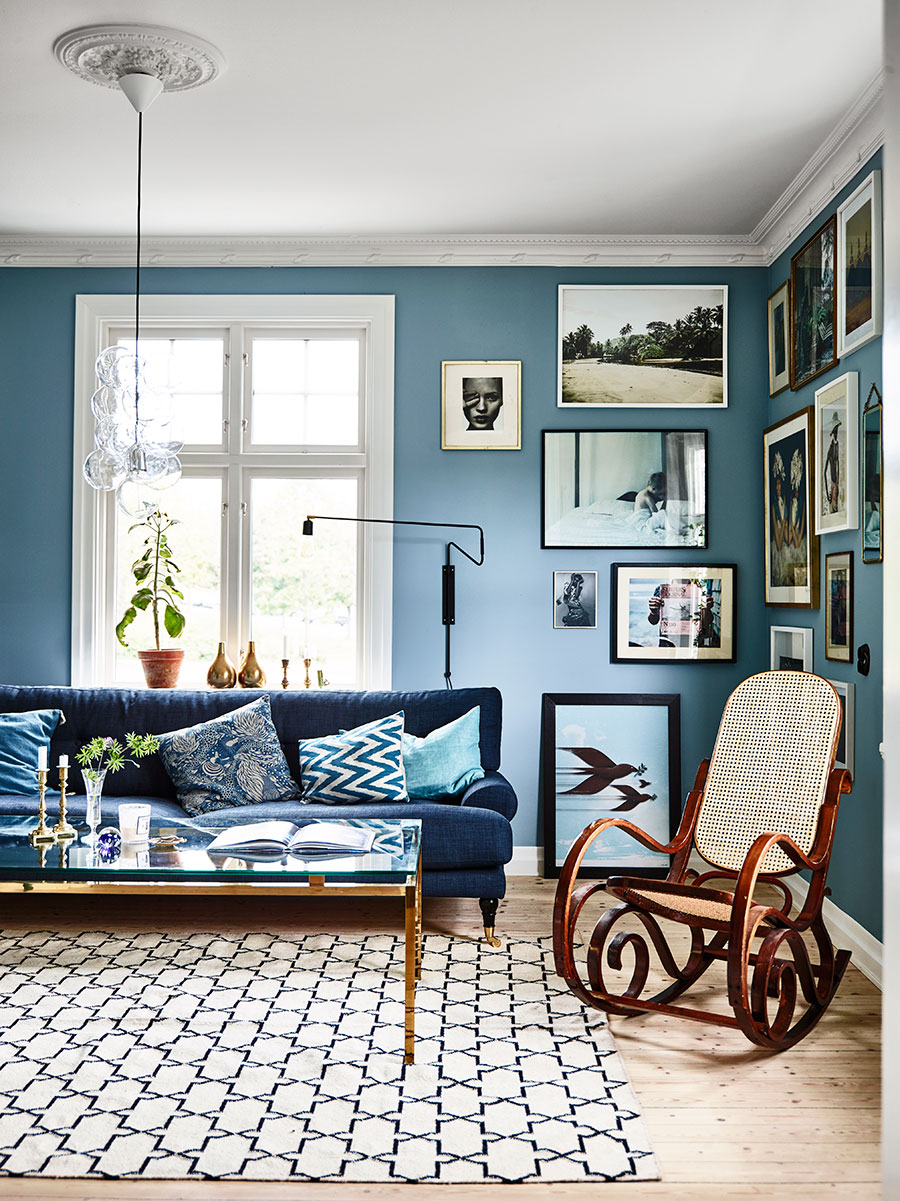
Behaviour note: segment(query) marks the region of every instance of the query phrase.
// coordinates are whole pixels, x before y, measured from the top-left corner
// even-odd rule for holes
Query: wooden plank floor
[[[272,1183],[0,1179],[3,1201],[302,1201],[420,1201],[535,1201],[546,1196],[555,1201],[617,1201],[761,1201],[870,1201],[881,1196],[879,1126],[880,992],[851,965],[834,1002],[816,1030],[793,1050],[773,1056],[754,1048],[737,1032],[669,1018],[610,1019],[612,1029],[641,1105],[664,1179],[651,1184],[427,1186]],[[193,897],[158,898],[153,915],[153,929],[380,932],[401,930],[399,905],[391,900],[310,898],[293,905],[287,900]],[[2,898],[2,928],[147,929],[146,903],[137,898],[70,898],[26,896]],[[500,936],[534,937],[549,934],[555,882],[515,876],[497,918]],[[481,931],[478,903],[470,900],[425,900],[425,931],[475,938]],[[712,1003],[722,976],[690,994],[698,1007]]]

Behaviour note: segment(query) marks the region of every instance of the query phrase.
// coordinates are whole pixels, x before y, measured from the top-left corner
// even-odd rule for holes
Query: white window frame
[[[219,328],[241,324],[274,329],[306,324],[327,330],[360,329],[365,331],[364,403],[361,420],[365,451],[356,448],[248,450],[260,471],[284,470],[284,474],[358,472],[363,478],[360,516],[393,518],[394,297],[389,295],[280,296],[230,295],[149,295],[141,297],[142,330],[190,328],[202,322]],[[83,462],[93,448],[94,421],[89,402],[97,386],[94,365],[99,351],[109,344],[110,331],[134,321],[133,295],[76,295],[74,406],[71,682],[76,687],[107,685],[112,677],[110,654],[114,653],[115,526],[111,519],[114,495],[90,488],[82,475]],[[359,525],[360,608],[358,661],[361,688],[391,688],[393,540],[388,526]],[[238,614],[223,613],[222,637],[232,646],[246,646],[248,615],[245,595]],[[244,471],[226,469],[228,504],[241,505]],[[231,389],[241,388],[242,356],[232,346],[229,363]],[[222,572],[234,572],[237,546],[223,546]],[[200,467],[186,451],[182,456],[185,467]]]

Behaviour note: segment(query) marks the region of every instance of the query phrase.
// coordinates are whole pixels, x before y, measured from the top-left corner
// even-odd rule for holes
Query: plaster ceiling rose
[[[184,91],[212,82],[225,68],[225,60],[219,51],[208,42],[180,31],[160,26],[130,25],[96,25],[76,28],[60,36],[53,45],[54,53],[61,63],[80,78],[100,86],[118,89],[120,77],[133,73],[157,77],[166,92]]]

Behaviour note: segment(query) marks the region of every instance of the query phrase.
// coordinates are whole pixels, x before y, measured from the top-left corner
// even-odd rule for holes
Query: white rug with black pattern
[[[659,1178],[643,1122],[603,1016],[585,1010],[554,974],[549,940],[507,942],[502,948],[427,934],[417,1002],[416,1064],[403,1066],[403,941],[392,936],[301,936],[76,932],[40,931],[0,938],[0,1173],[14,1175],[380,1182],[510,1182],[644,1180]]]

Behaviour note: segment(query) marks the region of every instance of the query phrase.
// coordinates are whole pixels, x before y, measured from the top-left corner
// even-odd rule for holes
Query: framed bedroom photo
[[[878,388],[872,384],[862,416],[862,560],[864,564],[881,562],[883,558],[882,524],[883,504],[882,402]]]
[[[466,361],[442,361],[442,450],[456,449],[521,450],[521,361]]]
[[[727,285],[560,285],[559,290],[558,333],[559,350],[558,407],[697,408],[723,408],[727,406]]]
[[[858,505],[859,478],[858,473],[858,429],[859,423],[858,372],[848,372],[815,391],[815,443],[818,468],[815,478],[815,532],[821,534],[859,528]]]
[[[837,213],[839,278],[837,296],[838,356],[847,355],[882,333],[882,241],[881,172],[876,170],[869,175],[839,208]]]
[[[774,396],[790,386],[790,280],[787,280],[768,298],[768,343],[769,389],[770,396]]]
[[[835,767],[844,768],[852,773],[855,769],[855,684],[831,679],[829,681],[838,693],[841,702],[842,720],[835,760]]]
[[[542,473],[542,548],[609,548],[682,547],[705,548],[707,544],[707,430],[544,430]]]
[[[544,877],[558,877],[572,844],[584,828],[602,817],[623,818],[643,829],[658,842],[666,845],[674,835],[681,813],[680,698],[677,694],[545,694],[542,699],[542,789],[544,836]],[[619,829],[611,828],[594,841],[584,859],[580,874],[596,878],[618,872],[653,877],[665,876],[671,857],[647,848]]]
[[[553,629],[597,629],[597,572],[589,570],[581,571],[553,571]]]
[[[853,635],[852,626],[853,582],[853,556],[851,551],[825,555],[826,627],[826,639],[825,656],[829,661],[852,662]]]
[[[835,265],[836,219],[833,215],[791,259],[790,291],[791,299],[791,330],[790,385],[793,390],[833,367],[837,361],[835,330]]]
[[[811,518],[813,501],[812,474],[815,468],[813,436],[814,419],[813,408],[809,406],[764,430],[764,490],[765,604],[782,607],[817,608],[819,604],[819,541],[814,532]]]
[[[770,630],[770,670],[796,671],[813,672],[813,632],[812,628],[777,626],[772,626]]]
[[[680,662],[734,662],[736,657],[736,565],[615,564],[611,568],[611,661],[663,663]]]

